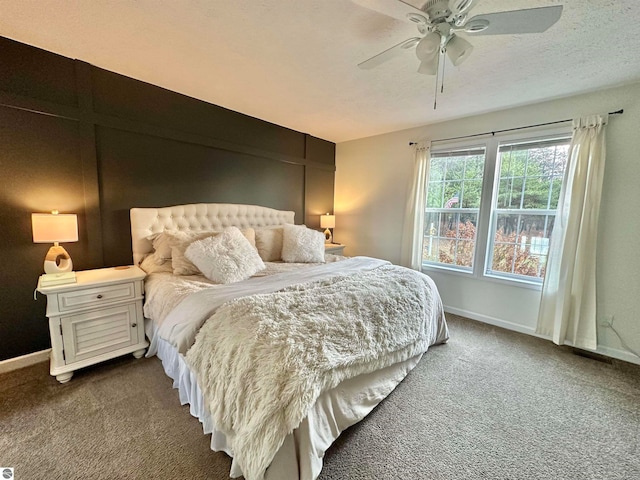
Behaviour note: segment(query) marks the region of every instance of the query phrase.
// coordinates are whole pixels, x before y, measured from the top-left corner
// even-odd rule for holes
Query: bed
[[[448,331],[438,291],[428,276],[379,260],[363,257],[350,258],[327,255],[320,261],[300,263],[264,260],[264,268],[246,280],[219,285],[201,274],[176,276],[168,265],[148,267],[158,263],[153,241],[166,232],[221,232],[252,231],[265,239],[283,229],[286,249],[288,231],[300,232],[303,226],[294,227],[294,213],[253,205],[223,204],[191,204],[167,207],[130,209],[133,261],[148,271],[145,287],[145,330],[151,342],[146,356],[158,355],[168,376],[172,378],[182,404],[190,404],[190,413],[202,422],[204,434],[211,434],[211,450],[225,452],[233,458],[230,477],[250,480],[271,479],[315,480],[320,474],[324,453],[345,429],[361,420],[407,376],[430,345],[447,342]],[[386,293],[396,289],[411,288],[411,293]],[[382,327],[367,324],[375,316]],[[372,306],[382,296],[388,304]],[[409,322],[410,327],[399,327],[399,322]],[[353,344],[361,344],[357,353],[353,352]],[[174,249],[173,265],[179,265]]]

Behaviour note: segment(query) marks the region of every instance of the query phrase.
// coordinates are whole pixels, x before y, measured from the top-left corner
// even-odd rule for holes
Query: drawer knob
[[[99,299],[103,298],[103,296],[104,295],[100,294],[98,295],[97,296],[98,300]]]
[[[136,323],[132,323],[131,326],[133,328],[137,327],[137,324]]]

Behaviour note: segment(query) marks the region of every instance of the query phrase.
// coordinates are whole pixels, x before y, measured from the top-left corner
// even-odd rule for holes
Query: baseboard
[[[534,328],[525,326],[500,319],[453,307],[444,306],[444,311],[450,313],[492,325],[544,339],[551,340],[551,337],[543,335],[537,334]],[[640,365],[640,358],[631,353],[624,350],[617,349],[599,344],[597,350],[591,350],[595,353],[631,363]]]
[[[605,346],[599,345],[595,352],[609,357],[635,364],[640,365],[640,358],[633,354],[627,351]]]
[[[0,362],[0,374],[23,368],[31,365],[49,360],[50,349],[40,351],[18,357],[11,358]]]
[[[548,338],[535,333],[535,329],[531,327],[527,327],[519,324],[510,322],[490,316],[480,314],[466,310],[447,306],[445,304],[444,308],[445,312],[450,313],[492,325],[530,335],[543,338]]]

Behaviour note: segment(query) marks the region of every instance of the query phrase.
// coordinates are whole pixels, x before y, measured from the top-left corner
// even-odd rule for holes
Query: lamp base
[[[332,234],[328,227],[324,232],[325,238],[325,243],[332,243]]]
[[[46,274],[68,272],[72,271],[73,267],[72,261],[67,251],[63,247],[56,245],[50,248],[45,258],[44,265],[44,270]]]

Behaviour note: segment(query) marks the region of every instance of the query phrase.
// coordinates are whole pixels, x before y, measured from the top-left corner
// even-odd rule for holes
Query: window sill
[[[422,266],[422,272],[427,274],[432,273],[459,276],[481,282],[488,282],[508,286],[540,291],[542,290],[542,284],[514,278],[515,279],[510,279],[486,274],[480,275],[476,275],[469,271],[465,271],[423,263]]]

